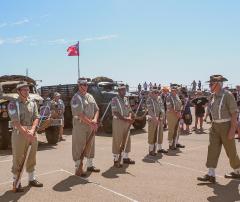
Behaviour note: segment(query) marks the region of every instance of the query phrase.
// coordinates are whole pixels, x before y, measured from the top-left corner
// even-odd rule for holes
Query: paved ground
[[[88,178],[84,179],[74,176],[74,166],[71,155],[71,131],[67,130],[64,135],[67,141],[59,143],[57,146],[51,146],[47,144],[44,136],[39,137],[43,143],[39,146],[39,150],[37,158],[37,169],[38,179],[45,184],[43,188],[26,188],[25,193],[15,194],[10,191],[11,187],[11,175],[10,171],[12,155],[10,151],[0,151],[0,202],[11,201],[65,201],[147,201],[177,201],[181,202],[194,201],[208,201],[225,202],[240,201],[239,188],[239,181],[226,179],[223,177],[226,172],[231,170],[224,149],[222,152],[217,170],[217,180],[217,185],[201,184],[195,179],[199,176],[203,175],[206,171],[205,164],[207,152],[208,140],[208,129],[205,134],[193,134],[180,137],[181,143],[185,144],[186,148],[176,152],[171,152],[167,155],[159,156],[155,158],[148,156],[147,138],[147,134],[145,130],[139,131],[132,131],[132,149],[131,158],[137,161],[135,165],[118,169],[112,167],[111,143],[112,139],[108,135],[96,137],[96,152],[95,165],[101,169],[101,174],[91,174]],[[167,148],[167,132],[164,132],[164,147]],[[24,174],[23,185],[27,185],[26,174]],[[205,124],[205,128],[210,127]],[[239,143],[237,145],[239,151]]]

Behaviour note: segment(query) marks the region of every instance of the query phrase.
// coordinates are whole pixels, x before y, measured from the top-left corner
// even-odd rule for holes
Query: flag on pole
[[[79,48],[79,42],[76,44],[68,47],[67,52],[68,52],[68,56],[79,56],[80,55]]]

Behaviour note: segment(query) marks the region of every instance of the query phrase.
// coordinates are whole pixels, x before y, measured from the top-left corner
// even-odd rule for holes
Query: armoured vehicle
[[[7,149],[11,142],[11,140],[12,124],[11,124],[7,109],[9,101],[18,99],[18,93],[17,95],[16,87],[19,82],[25,81],[31,84],[30,89],[30,99],[34,100],[37,102],[39,109],[43,102],[43,98],[37,93],[36,86],[36,82],[31,78],[26,76],[16,75],[7,75],[5,76],[1,76],[0,79],[0,149]],[[54,144],[56,144],[58,139],[59,131],[60,120],[58,119],[51,119],[49,122],[49,118],[44,118],[46,119],[41,122],[43,126],[40,131],[46,133],[46,137],[49,143]]]
[[[100,118],[106,110],[106,114],[102,122],[102,127],[105,132],[110,133],[112,132],[112,117],[111,108],[109,104],[112,98],[117,95],[117,87],[119,83],[114,81],[111,79],[104,77],[97,77],[93,79],[88,79],[88,92],[93,95],[100,109]],[[72,115],[70,103],[72,96],[77,92],[78,88],[77,84],[68,84],[66,85],[44,86],[40,88],[40,93],[43,98],[46,99],[49,97],[52,99],[54,92],[59,92],[63,101],[65,105],[64,122],[65,128],[72,128]],[[146,119],[145,106],[143,103],[140,107],[136,120],[133,124],[135,129],[140,129],[144,128],[146,124]],[[140,97],[137,94],[127,93],[132,110],[136,112],[138,106],[140,101]]]

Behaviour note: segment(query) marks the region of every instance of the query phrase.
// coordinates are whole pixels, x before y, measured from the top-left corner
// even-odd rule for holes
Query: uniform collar
[[[124,100],[125,97],[121,97],[120,95],[117,95],[119,99]]]
[[[21,99],[19,95],[19,97],[17,99],[19,103],[24,103]],[[30,98],[28,97],[25,103],[29,103],[30,102]]]
[[[220,89],[222,90],[218,93],[215,93],[216,98],[217,97],[221,97],[223,94],[225,90],[224,89]]]
[[[77,93],[77,94],[82,97],[86,97],[88,93],[87,93],[84,95],[81,94],[79,90]]]

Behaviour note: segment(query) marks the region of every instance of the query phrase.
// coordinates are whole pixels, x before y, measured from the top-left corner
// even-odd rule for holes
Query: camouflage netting
[[[93,79],[92,80],[92,81],[97,83],[102,82],[113,82],[113,80],[107,77],[97,77]]]
[[[36,84],[35,80],[31,79],[30,77],[19,75],[5,75],[0,77],[0,82],[13,81],[25,81],[32,84],[36,85]]]

